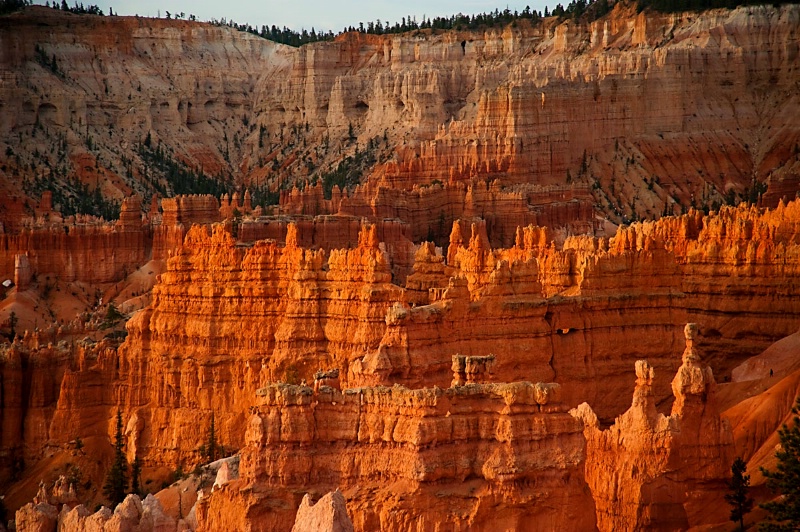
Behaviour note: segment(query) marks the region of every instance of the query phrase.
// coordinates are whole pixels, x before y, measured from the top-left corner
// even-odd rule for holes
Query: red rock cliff
[[[317,251],[300,248],[296,243],[296,228],[290,226],[284,248],[268,240],[239,246],[221,224],[212,229],[198,225],[189,230],[183,248],[168,261],[168,268],[153,291],[152,305],[128,321],[129,339],[119,354],[119,370],[115,379],[115,400],[127,406],[130,415],[138,415],[141,425],[137,430],[146,459],[159,462],[190,458],[199,444],[201,436],[187,439],[187,424],[195,425],[215,412],[223,440],[237,446],[241,439],[242,416],[253,400],[255,389],[271,381],[308,379],[319,367],[340,367],[344,372],[353,356],[378,346],[385,325],[384,316],[390,305],[400,297],[401,289],[392,284],[387,258],[379,248],[374,228],[364,228],[357,247],[349,250]]]
[[[274,385],[259,391],[260,403],[249,420],[240,468],[241,480],[216,492],[201,503],[200,520],[202,530],[215,530],[224,523],[234,523],[242,530],[290,529],[300,499],[291,495],[312,486],[321,490],[341,488],[356,530],[403,529],[423,523],[425,527],[461,530],[496,530],[498,526],[516,529],[545,530],[567,526],[586,529],[594,526],[594,515],[581,509],[592,506],[581,473],[584,456],[580,422],[566,414],[565,406],[559,402],[557,385],[522,382],[502,385],[480,384],[444,389],[367,388],[340,390],[323,386],[316,392],[306,387]],[[442,500],[434,494],[446,492],[450,495]],[[255,495],[242,498],[238,489]],[[503,506],[501,516],[492,508]]]
[[[686,327],[686,349],[683,354],[683,362],[671,384],[675,399],[670,416],[657,413],[652,386],[654,378],[653,368],[645,361],[636,362],[636,387],[631,408],[617,419],[608,430],[600,430],[595,416],[588,404],[583,404],[572,413],[584,421],[587,441],[586,478],[593,492],[597,510],[598,529],[603,530],[636,530],[654,527],[661,529],[685,529],[707,523],[723,521],[728,513],[722,499],[734,455],[731,426],[721,418],[714,397],[715,382],[711,369],[702,363],[695,347],[698,331],[694,323]]]
[[[119,281],[149,260],[149,256],[152,245],[151,231],[140,223],[135,227],[114,224],[96,223],[71,223],[24,229],[18,234],[0,234],[0,277],[14,279],[15,255],[27,254],[31,275],[55,274],[63,281],[79,281],[89,283],[106,283]]]
[[[492,244],[508,246],[516,225],[545,224],[581,231],[595,227],[593,208],[616,221],[686,212],[690,205],[715,206],[727,199],[743,199],[767,185],[770,205],[795,191],[800,133],[793,98],[793,52],[798,42],[796,6],[750,7],[693,14],[637,13],[620,3],[611,14],[591,23],[555,20],[468,32],[421,32],[379,36],[348,33],[333,41],[292,49],[228,28],[180,20],[79,16],[35,6],[0,20],[0,37],[9,44],[0,56],[0,68],[9,80],[0,94],[5,116],[0,135],[15,156],[0,155],[6,167],[0,175],[13,193],[24,195],[19,177],[54,175],[59,166],[58,144],[69,157],[67,172],[114,199],[143,188],[153,192],[152,179],[166,181],[166,176],[154,175],[141,148],[146,138],[188,169],[211,176],[233,174],[236,184],[283,190],[288,181],[308,185],[344,165],[354,171],[350,190],[320,198],[320,191],[282,195],[281,207],[286,213],[331,214],[400,218],[411,225],[415,240],[432,231],[441,245],[454,218],[485,215]],[[37,61],[36,45],[60,66],[55,71]]]

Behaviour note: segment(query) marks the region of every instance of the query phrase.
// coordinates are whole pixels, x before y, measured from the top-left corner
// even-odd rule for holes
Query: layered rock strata
[[[384,317],[390,305],[400,298],[401,288],[391,284],[391,275],[386,255],[379,249],[375,228],[363,228],[357,247],[349,250],[317,251],[297,247],[295,226],[290,226],[284,248],[271,241],[260,241],[251,246],[237,244],[224,225],[216,225],[210,233],[207,227],[194,226],[187,235],[184,247],[168,261],[168,268],[153,291],[151,306],[128,321],[129,339],[119,353],[119,369],[115,377],[115,401],[125,405],[130,415],[137,415],[138,427],[135,431],[147,458],[159,462],[187,459],[202,442],[200,433],[191,441],[186,440],[188,423],[195,426],[199,418],[208,422],[212,412],[216,412],[217,427],[225,443],[237,446],[241,440],[242,415],[252,403],[255,390],[269,381],[309,379],[319,367],[347,369],[352,357],[378,346],[384,326]]]
[[[708,360],[723,374],[745,358],[759,352],[773,341],[794,332],[800,307],[792,279],[800,266],[797,225],[800,203],[794,202],[766,212],[747,207],[723,208],[719,214],[704,217],[698,213],[621,228],[611,240],[582,237],[568,238],[560,248],[551,244],[548,231],[533,227],[519,231],[513,249],[491,249],[482,223],[465,230],[460,223],[454,225],[446,260],[430,246],[420,248],[412,275],[408,277],[407,304],[395,305],[387,316],[387,328],[379,348],[352,365],[352,382],[374,385],[403,382],[418,386],[430,381],[445,387],[450,381],[450,361],[454,352],[477,357],[493,351],[498,357],[494,370],[501,382],[525,378],[557,379],[564,387],[565,396],[580,401],[585,394],[603,416],[626,409],[615,390],[624,385],[624,367],[645,354],[657,371],[675,372],[678,364],[664,352],[681,344],[674,331],[689,317],[703,324],[702,344]],[[658,400],[670,397],[666,383],[655,383]]]
[[[83,434],[107,435],[113,413],[121,406],[130,446],[150,465],[196,461],[204,432],[189,428],[208,427],[213,412],[222,442],[238,448],[256,388],[271,382],[310,382],[317,369],[339,370],[339,381],[345,387],[402,384],[409,387],[449,386],[454,378],[453,356],[475,357],[496,356],[489,375],[476,365],[455,368],[459,380],[510,382],[521,380],[559,382],[566,405],[588,401],[602,420],[612,420],[629,406],[617,391],[627,383],[625,369],[645,355],[657,372],[676,372],[680,362],[671,355],[683,342],[678,330],[688,315],[703,318],[703,359],[721,372],[762,349],[764,343],[796,331],[798,293],[793,282],[800,262],[798,201],[767,212],[740,206],[706,217],[696,213],[620,229],[612,240],[573,236],[558,247],[547,229],[531,227],[519,230],[513,248],[491,249],[484,225],[455,224],[447,252],[428,244],[419,247],[407,290],[393,284],[388,256],[381,248],[375,226],[362,229],[356,248],[327,251],[300,248],[296,226],[289,226],[284,247],[271,240],[245,244],[232,238],[230,225],[194,226],[153,290],[151,306],[132,316],[124,345],[79,364],[47,356],[49,373],[31,377],[50,383],[24,390],[17,385],[22,366],[10,355],[5,363],[3,423],[11,423],[3,448],[9,461],[22,447],[22,438],[32,450],[48,439],[55,443]],[[667,382],[651,384],[656,403],[672,396]]]
[[[74,436],[107,438],[114,411],[123,410],[128,451],[151,467],[194,462],[212,414],[225,446],[247,445],[243,480],[226,482],[202,507],[204,523],[247,528],[260,516],[267,525],[290,526],[308,482],[326,491],[342,486],[359,529],[451,526],[455,528],[590,527],[595,523],[581,471],[593,492],[600,529],[645,528],[656,521],[680,528],[703,524],[698,507],[711,507],[730,459],[728,432],[716,416],[709,363],[720,374],[797,328],[800,204],[782,202],[796,191],[798,163],[794,58],[798,47],[797,6],[749,7],[696,14],[637,14],[620,3],[612,14],[592,23],[552,20],[483,31],[369,36],[354,34],[294,50],[225,28],[184,21],[83,17],[37,7],[0,19],[0,66],[4,81],[0,97],[0,181],[0,269],[24,291],[39,274],[56,272],[67,281],[111,284],[150,258],[170,260],[150,306],[130,319],[125,347],[58,344],[70,334],[53,330],[53,346],[42,335],[2,350],[1,480]],[[186,169],[280,190],[289,179],[316,185],[284,192],[273,214],[310,217],[293,226],[259,216],[246,196],[169,198],[143,222],[136,198],[123,201],[120,221],[111,225],[84,216],[63,220],[47,191],[35,208],[20,183],[70,177],[111,199],[159,188],[146,162],[149,150]],[[591,401],[584,428],[557,407],[530,400],[528,385],[469,384],[484,381],[559,381],[563,404]],[[690,211],[686,215],[621,228],[613,238],[571,237],[566,233],[602,231],[593,209],[616,221]],[[707,217],[687,208],[757,195],[765,183],[770,212],[740,206]],[[671,354],[682,343],[676,324],[701,321],[701,362],[690,345],[682,365]],[[619,394],[628,367],[641,357],[633,406],[606,432],[594,420],[611,420],[628,406]],[[331,170],[372,159],[347,189],[326,192]],[[46,506],[20,516],[23,527],[52,525],[52,509]],[[737,428],[737,447],[762,457],[771,450]],[[324,367],[313,387],[271,385],[258,404],[255,389],[278,380],[300,383]],[[653,371],[679,371],[672,388],[653,378]],[[206,225],[237,213],[252,214],[213,229]],[[654,405],[674,399],[672,416],[659,416]],[[577,448],[581,429],[588,443],[585,468]],[[430,239],[412,254],[411,242]]]
[[[428,34],[422,43],[412,35],[378,37],[349,34],[331,44],[300,48],[288,81],[289,90],[279,92],[269,83],[260,84],[259,107],[265,111],[267,132],[283,130],[279,124],[302,120],[330,134],[353,127],[361,139],[384,137],[403,140],[392,161],[375,170],[364,188],[341,200],[339,208],[366,207],[359,214],[399,205],[423,232],[435,224],[442,207],[448,222],[463,208],[483,208],[477,196],[490,196],[494,210],[510,217],[528,216],[555,203],[527,198],[526,185],[562,185],[576,179],[594,187],[592,194],[605,214],[615,217],[677,212],[691,203],[692,197],[710,205],[732,191],[742,196],[754,175],[763,183],[774,168],[776,184],[796,166],[797,129],[791,122],[793,99],[783,88],[794,84],[790,64],[797,38],[793,8],[774,11],[757,8],[707,12],[700,21],[687,14],[638,14],[619,4],[612,15],[592,23],[548,21],[531,27],[523,23],[502,29]],[[489,232],[494,245],[506,245],[510,234],[503,225]],[[759,59],[764,49],[775,50],[776,59],[764,70]],[[292,210],[303,204],[288,197],[283,205]],[[400,195],[398,189],[406,191],[401,201],[384,201],[384,197]],[[585,213],[576,219],[591,223]],[[566,203],[555,208],[569,213]],[[770,27],[770,33],[753,30]]]
[[[480,218],[486,220],[493,245],[503,248],[512,245],[516,227],[531,225],[554,227],[576,234],[594,233],[601,230],[594,208],[595,201],[588,186],[583,184],[541,186],[537,185],[517,186],[512,189],[505,189],[498,180],[488,183],[476,180],[468,183],[458,182],[450,184],[437,183],[414,187],[410,190],[396,189],[389,187],[372,188],[368,185],[357,187],[351,193],[334,190],[330,200],[324,199],[322,186],[308,187],[302,191],[295,189],[283,192],[280,198],[280,213],[287,215],[300,215],[332,213],[342,215],[363,217],[376,223],[385,219],[397,219],[408,225],[410,238],[416,242],[428,239],[441,244],[446,242],[447,233],[454,220]]]
[[[325,386],[316,392],[306,386],[272,385],[259,391],[260,401],[249,420],[240,469],[242,480],[218,490],[199,504],[198,515],[202,530],[213,530],[224,522],[245,530],[290,529],[300,500],[292,494],[308,485],[324,491],[341,488],[356,530],[403,529],[424,523],[424,527],[460,530],[488,530],[502,527],[544,530],[567,526],[585,529],[594,527],[594,514],[581,510],[593,505],[582,476],[584,446],[580,422],[567,414],[555,384],[477,384],[444,389],[368,388],[339,390]]]
[[[105,197],[120,199],[134,191],[144,192],[147,197],[165,184],[153,185],[161,176],[154,174],[153,162],[142,154],[148,150],[180,168],[217,177],[232,169],[225,160],[229,150],[240,160],[236,147],[250,131],[246,124],[254,117],[251,96],[259,76],[268,66],[273,74],[286,64],[282,46],[228,27],[185,21],[133,17],[76,15],[55,9],[34,6],[0,19],[0,37],[6,44],[0,57],[0,68],[8,81],[0,92],[0,108],[6,118],[0,126],[0,136],[8,147],[13,144],[14,156],[5,156],[4,178],[15,176],[54,178],[57,173],[99,189]],[[24,132],[25,143],[10,140]],[[42,157],[31,157],[35,149]]]
[[[45,179],[66,174],[113,198],[171,187],[148,167],[148,149],[188,170],[278,192],[291,184],[306,185],[307,194],[284,193],[280,208],[291,213],[396,217],[411,225],[415,241],[432,231],[440,246],[453,219],[485,215],[492,245],[508,246],[515,226],[546,223],[578,230],[595,226],[593,206],[615,222],[687,211],[689,205],[713,206],[731,198],[744,198],[766,185],[769,204],[794,196],[798,162],[793,60],[797,44],[797,6],[751,6],[693,14],[636,13],[632,6],[617,4],[611,13],[595,21],[548,19],[474,31],[420,31],[380,36],[355,33],[293,49],[229,28],[182,20],[84,16],[34,6],[0,20],[0,38],[7,43],[0,61],[7,82],[0,93],[0,108],[7,118],[0,127],[3,187],[21,198],[20,178]],[[326,195],[308,185],[324,180],[342,166],[351,169],[347,192]]]
[[[161,214],[154,227],[153,249],[152,254],[154,260],[166,260],[182,246],[186,234],[193,224],[206,225],[220,221],[220,209],[218,200],[210,195],[188,195],[171,198],[164,198],[161,202]]]
[[[31,276],[55,273],[62,281],[77,281],[89,283],[106,283],[119,281],[146,262],[152,245],[152,236],[148,228],[142,226],[132,227],[93,222],[88,224],[79,223],[53,225],[41,228],[24,229],[18,234],[0,234],[0,277],[14,279],[17,256],[25,255],[29,270],[27,274]]]
[[[115,377],[116,351],[114,342],[106,340],[97,343],[89,340],[76,341],[76,336],[82,332],[65,327],[59,332],[53,328],[32,334],[0,349],[0,372],[3,384],[0,394],[0,428],[0,481],[5,482],[22,473],[25,464],[36,463],[43,455],[50,444],[62,445],[75,438],[85,438],[107,435],[108,428],[109,405],[113,404],[112,391],[107,385]],[[64,338],[55,345],[48,340],[60,334]]]
[[[706,523],[724,520],[727,514],[723,499],[734,455],[733,434],[730,425],[720,417],[714,395],[715,383],[711,369],[703,363],[695,346],[698,335],[696,324],[688,324],[685,329],[686,347],[682,357],[683,362],[672,382],[674,401],[669,417],[658,413],[652,387],[654,376],[653,368],[645,361],[636,362],[636,387],[630,409],[618,418],[610,428],[602,431],[592,410],[585,402],[571,413],[584,422],[587,444],[586,479],[592,490],[596,506],[598,529],[603,530],[686,529]]]
[[[237,236],[240,241],[249,242],[265,239],[274,240],[281,245],[285,244],[289,225],[294,225],[297,245],[305,248],[346,249],[357,247],[359,240],[359,234],[366,220],[364,217],[337,215],[322,215],[318,216],[294,215],[292,216],[267,216],[251,217],[239,223]],[[415,246],[411,239],[411,230],[408,224],[397,219],[380,219],[374,223],[377,237],[390,262],[394,282],[402,286],[414,263]]]

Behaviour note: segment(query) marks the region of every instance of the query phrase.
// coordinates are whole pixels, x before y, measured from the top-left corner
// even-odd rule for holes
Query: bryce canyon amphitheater
[[[775,470],[779,428],[791,419],[800,382],[800,6],[790,4],[665,13],[619,1],[604,16],[528,18],[480,29],[417,29],[391,34],[342,33],[331,40],[291,47],[224,25],[185,20],[81,14],[32,5],[0,17],[0,247],[0,290],[0,503],[8,510],[0,529],[43,531],[733,530],[725,497],[734,459],[744,458],[756,504],[775,499],[760,468]],[[115,506],[104,488],[120,455],[130,480],[132,464],[141,469],[139,487]],[[756,506],[745,521],[752,527],[767,514]]]

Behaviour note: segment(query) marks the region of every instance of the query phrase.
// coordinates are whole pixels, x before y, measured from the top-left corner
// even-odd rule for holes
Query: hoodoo
[[[777,471],[800,384],[800,127],[797,99],[800,6],[774,5],[669,12],[667,2],[573,2],[544,15],[535,9],[374,24],[333,35],[179,17],[103,16],[98,6],[0,4],[0,428],[0,530],[105,531],[639,530],[721,529],[728,526],[732,465],[736,459],[739,491],[759,504],[792,496],[770,490],[761,469]],[[771,516],[760,507],[742,516],[747,527]]]

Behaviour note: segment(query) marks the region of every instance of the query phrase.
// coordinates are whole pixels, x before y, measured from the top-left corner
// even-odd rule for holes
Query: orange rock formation
[[[703,364],[695,346],[698,333],[696,324],[687,324],[686,329],[686,349],[683,354],[683,362],[672,382],[674,400],[671,416],[657,413],[653,390],[654,370],[645,360],[636,362],[636,387],[631,408],[617,419],[609,429],[601,430],[590,406],[584,403],[571,412],[584,422],[587,444],[586,479],[592,489],[597,513],[597,522],[599,530],[686,529],[706,523],[724,521],[728,513],[723,497],[734,456],[731,426],[721,418],[714,397],[715,382],[710,368]]]
[[[777,428],[800,381],[795,367],[770,351],[740,367],[771,344],[797,331],[800,314],[800,201],[795,200],[799,130],[794,96],[798,6],[750,7],[688,15],[637,14],[619,2],[613,13],[590,24],[552,19],[485,31],[341,36],[335,41],[290,49],[235,30],[192,22],[78,16],[37,6],[0,19],[0,71],[7,82],[0,92],[0,210],[0,276],[17,284],[0,304],[1,332],[11,337],[11,313],[19,311],[29,332],[0,347],[0,484],[39,472],[69,454],[74,437],[86,440],[103,463],[116,411],[123,412],[128,458],[139,457],[151,472],[196,464],[213,414],[220,442],[242,451],[241,479],[223,478],[197,503],[197,519],[204,530],[291,528],[301,503],[340,488],[356,529],[539,527],[621,529],[700,526],[726,518],[700,509],[716,506],[734,449],[756,466],[769,460]],[[62,483],[58,501],[43,495],[26,507],[38,479],[24,478],[11,495],[20,529],[53,529],[58,518],[76,528],[182,527],[174,510],[136,499],[92,515],[72,499]],[[192,172],[233,177],[233,196],[180,196],[153,201],[146,216],[136,192],[174,189],[150,166],[145,144]],[[60,179],[62,167],[83,186],[122,201],[119,221],[62,216],[49,191],[36,197],[20,183]],[[124,331],[101,332],[100,298],[134,311]],[[97,300],[70,314],[40,291],[94,291]],[[743,205],[706,215],[692,208],[757,194],[763,184],[769,211]],[[247,188],[281,193],[278,207],[255,206]],[[621,227],[611,238],[605,218],[616,222],[662,214],[686,214]],[[140,267],[151,259],[166,266],[151,292]],[[350,187],[327,189],[326,173],[348,166]],[[721,418],[711,368],[730,383]],[[638,374],[633,406],[622,396],[633,364]],[[703,335],[690,332],[682,361],[680,326],[700,322]],[[71,320],[76,312],[88,313],[79,323],[41,324],[44,315]],[[60,73],[36,61],[37,48],[58,61]],[[671,401],[671,415],[658,414],[656,405]],[[653,376],[676,373],[672,385]]]
[[[644,526],[670,513],[676,527],[699,525],[697,505],[710,500],[705,488],[725,477],[734,444],[755,453],[767,433],[749,442],[740,428],[730,432],[716,414],[708,363],[724,374],[771,339],[791,333],[797,322],[795,279],[800,258],[800,201],[765,211],[742,206],[705,217],[697,213],[621,228],[614,238],[570,237],[558,246],[547,228],[520,228],[512,248],[492,249],[484,223],[454,224],[447,253],[431,244],[420,245],[405,289],[393,283],[389,258],[378,239],[378,226],[363,226],[354,249],[307,249],[298,245],[298,227],[288,225],[283,247],[272,241],[244,242],[233,239],[231,224],[193,225],[154,288],[150,305],[127,321],[128,338],[118,350],[112,342],[47,345],[47,337],[62,338],[66,330],[34,333],[3,351],[3,474],[13,473],[15,456],[34,464],[47,446],[64,446],[71,438],[109,438],[113,413],[122,408],[129,455],[140,457],[148,468],[195,461],[213,412],[220,441],[243,450],[241,479],[226,482],[198,507],[198,519],[212,529],[236,507],[238,526],[291,526],[304,489],[343,490],[356,529],[403,526],[418,518],[443,483],[476,490],[477,502],[455,488],[456,513],[450,498],[431,508],[424,519],[461,527],[494,527],[497,516],[482,509],[498,505],[508,509],[508,527],[534,515],[548,526],[586,517],[549,511],[551,504],[527,491],[531,481],[538,487],[567,482],[568,489],[547,491],[557,508],[596,507],[597,525],[604,529]],[[634,406],[605,432],[594,419],[612,419],[627,407],[619,396],[628,379],[623,369],[644,356],[652,362],[641,368]],[[702,317],[704,336],[691,339],[682,365],[674,355],[680,344],[679,323],[687,317]],[[559,406],[534,404],[547,389],[520,383],[526,380],[559,383]],[[564,460],[537,462],[528,453],[552,447],[576,449]],[[448,445],[471,449],[464,464],[446,462]],[[565,414],[566,408],[588,400],[594,412],[583,412],[583,424]],[[612,475],[637,468],[639,483],[608,483]],[[672,387],[653,379],[650,370],[678,374]],[[659,416],[654,405],[674,396],[672,416]],[[319,378],[313,387],[273,383],[310,381]],[[751,415],[728,414],[751,427]],[[688,463],[678,479],[664,474]],[[689,498],[658,497],[688,490]],[[541,419],[543,432],[524,424]],[[478,430],[484,417],[491,431]],[[748,319],[739,315],[746,299]],[[372,476],[377,467],[387,478]]]
[[[260,403],[249,421],[240,469],[241,479],[214,492],[197,510],[202,530],[214,530],[226,523],[242,530],[290,529],[300,499],[294,494],[308,486],[323,490],[341,488],[356,529],[404,529],[424,523],[426,527],[481,530],[528,527],[544,530],[567,526],[585,530],[594,526],[594,514],[581,510],[593,505],[583,479],[584,446],[581,423],[567,414],[555,384],[512,383],[508,384],[474,384],[446,389],[367,388],[339,390],[322,386],[317,393],[307,387],[276,384],[259,391]],[[502,514],[495,511],[497,504],[503,507]],[[449,493],[444,499],[435,494]]]
[[[337,490],[326,495],[313,504],[307,494],[303,499],[297,514],[295,522],[292,528],[292,532],[302,532],[308,530],[313,530],[335,532],[353,532],[353,525],[347,514],[344,496]]]
[[[155,191],[154,182],[166,178],[147,168],[142,142],[195,172],[210,176],[232,175],[242,189],[238,203],[245,210],[244,188],[266,187],[277,193],[288,184],[309,185],[364,152],[372,162],[358,168],[360,186],[332,192],[327,200],[320,187],[283,193],[280,208],[284,213],[369,215],[371,222],[394,216],[410,224],[415,242],[431,231],[441,246],[452,220],[484,215],[493,246],[509,246],[516,225],[545,224],[581,231],[596,227],[594,208],[616,221],[685,212],[691,204],[713,206],[732,196],[746,198],[754,185],[769,187],[764,198],[772,206],[796,193],[798,123],[792,97],[796,6],[707,11],[699,24],[693,14],[636,13],[631,6],[618,4],[610,14],[591,23],[555,19],[476,31],[422,32],[377,36],[354,33],[295,49],[226,27],[181,20],[80,16],[35,6],[0,20],[0,35],[8,51],[0,57],[0,68],[11,79],[2,94],[5,120],[0,125],[0,140],[11,150],[0,153],[0,182],[21,201],[9,206],[9,214],[26,209],[21,177],[60,176],[62,160],[69,160],[67,174],[119,201],[134,190]],[[56,71],[37,61],[37,48],[58,61]],[[88,49],[96,64],[84,61]]]
[[[790,280],[799,267],[796,223],[800,205],[795,202],[765,213],[744,207],[723,209],[719,215],[704,217],[697,213],[623,228],[610,241],[581,237],[568,239],[560,249],[547,243],[547,232],[533,227],[519,232],[515,248],[493,251],[488,245],[482,224],[473,225],[469,239],[459,223],[453,227],[446,265],[439,266],[431,247],[420,249],[406,300],[419,306],[396,305],[387,317],[387,328],[378,350],[369,353],[352,367],[354,383],[381,384],[400,382],[418,386],[433,382],[445,387],[450,381],[450,357],[455,353],[477,356],[492,352],[499,355],[494,370],[500,381],[526,379],[559,380],[570,402],[588,400],[606,420],[626,408],[616,390],[625,385],[624,368],[645,355],[657,371],[674,372],[678,365],[665,347],[680,345],[676,326],[688,319],[701,321],[706,332],[702,342],[708,358],[722,374],[776,339],[792,333],[797,325],[796,293]],[[667,383],[656,383],[658,401],[669,396]],[[748,308],[746,316],[733,308]],[[427,299],[419,286],[428,288]]]
[[[456,224],[448,263],[429,246],[422,246],[407,291],[393,284],[387,255],[379,248],[376,227],[362,230],[357,247],[347,250],[308,250],[297,246],[297,229],[289,225],[285,247],[266,240],[250,245],[237,243],[221,224],[210,230],[196,225],[152,292],[152,304],[129,320],[127,342],[102,365],[82,367],[55,387],[61,396],[48,433],[55,435],[67,427],[84,427],[82,391],[90,383],[115,382],[114,388],[93,399],[98,405],[125,405],[126,420],[136,418],[131,434],[147,459],[159,464],[194,459],[202,436],[188,437],[188,424],[206,426],[215,411],[222,440],[236,447],[242,440],[242,415],[253,403],[255,390],[271,381],[309,381],[319,368],[337,368],[344,386],[401,384],[412,387],[449,386],[453,378],[453,354],[476,358],[493,353],[492,379],[497,382],[524,380],[560,382],[567,405],[588,401],[602,419],[612,419],[627,407],[618,390],[628,383],[624,369],[645,355],[657,372],[673,373],[680,364],[671,353],[680,344],[679,325],[687,316],[704,318],[706,359],[724,373],[748,355],[759,352],[767,341],[792,333],[798,320],[793,280],[800,257],[794,229],[800,205],[795,203],[764,213],[746,209],[724,209],[720,215],[705,217],[694,214],[621,230],[613,240],[571,238],[560,249],[546,243],[547,233],[532,227],[519,232],[519,247],[491,250],[477,224],[467,247],[458,244],[462,232]],[[747,321],[728,300],[730,293],[749,294]],[[671,396],[668,384],[655,382],[653,395],[660,401]],[[730,227],[744,224],[776,229],[737,234]],[[684,274],[703,270],[721,272],[702,284],[700,274]],[[737,249],[763,249],[762,255],[736,256]],[[735,320],[736,328],[714,327]],[[52,405],[55,397],[41,401]]]
[[[261,241],[249,247],[238,245],[223,225],[216,225],[211,233],[203,226],[194,226],[187,235],[184,248],[168,262],[168,268],[153,291],[151,306],[133,317],[128,323],[129,339],[119,352],[119,369],[111,377],[120,383],[117,396],[139,420],[135,433],[144,457],[157,461],[187,459],[194,454],[202,439],[200,432],[189,441],[187,427],[217,412],[217,426],[224,441],[236,446],[241,440],[241,416],[252,403],[256,388],[279,379],[309,379],[319,367],[339,367],[345,372],[352,357],[378,346],[385,324],[383,319],[390,305],[400,298],[401,289],[392,284],[387,257],[379,248],[374,227],[362,230],[358,246],[352,250],[314,251],[296,247],[296,227],[290,226],[284,248],[272,242]]]
[[[120,224],[92,223],[87,224],[77,221],[67,225],[51,225],[47,227],[24,229],[18,234],[0,234],[0,277],[14,279],[17,256],[26,255],[30,270],[28,275],[55,274],[64,281],[78,281],[90,283],[106,283],[120,280],[146,262],[152,239],[149,231],[140,224],[135,228]]]

